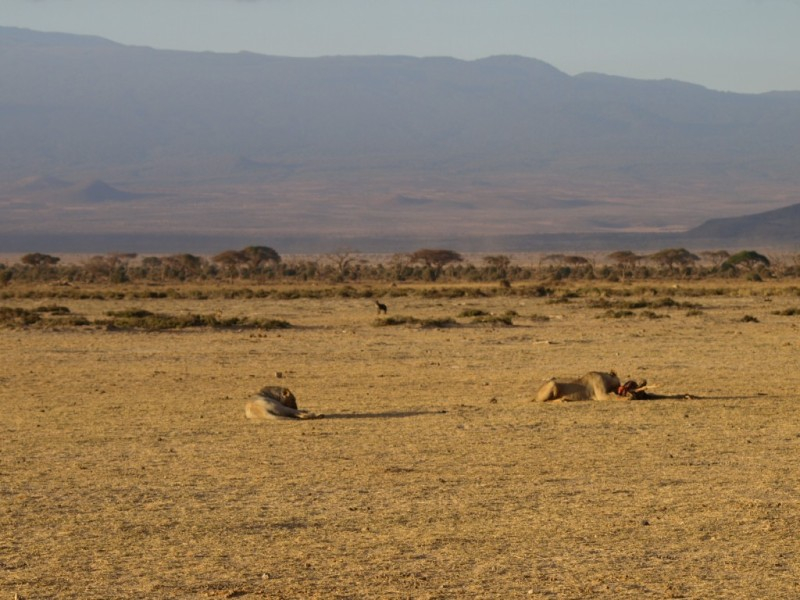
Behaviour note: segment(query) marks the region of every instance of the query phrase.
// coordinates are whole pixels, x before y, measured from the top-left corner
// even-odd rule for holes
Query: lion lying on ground
[[[322,418],[323,416],[303,410],[297,408],[296,398],[288,388],[277,386],[266,386],[257,393],[259,397],[245,404],[245,414],[248,419],[261,420],[278,417],[304,419],[311,419]]]
[[[621,384],[620,380],[614,371],[608,372],[601,372],[593,371],[576,380],[551,379],[541,386],[537,393],[536,400],[540,402],[553,401],[578,401],[601,400],[629,400],[631,396],[618,394]]]
[[[673,394],[669,395],[653,393],[649,391],[646,379],[639,383],[634,380],[629,380],[622,384],[614,371],[606,372],[590,372],[576,380],[569,380],[551,379],[541,386],[537,393],[537,401],[543,402],[550,401],[622,400],[686,399],[695,399],[700,397],[689,394]]]

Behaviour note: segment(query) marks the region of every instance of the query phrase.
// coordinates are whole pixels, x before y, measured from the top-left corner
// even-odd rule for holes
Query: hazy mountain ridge
[[[793,240],[800,245],[800,203],[778,209],[744,216],[716,219],[712,219],[689,231],[688,235],[694,238],[710,238],[755,241],[761,239]]]
[[[119,44],[101,37],[95,36],[67,34],[55,32],[41,32],[20,28],[0,26],[0,46],[22,45],[35,46],[68,47],[113,46],[118,46]]]
[[[508,164],[529,163],[532,157],[548,160],[589,155],[613,143],[616,155],[642,160],[639,151],[646,146],[664,157],[699,150],[721,155],[720,142],[752,145],[758,141],[792,147],[800,130],[800,105],[789,96],[728,94],[674,81],[642,81],[593,74],[571,77],[542,62],[518,57],[496,57],[470,62],[444,58],[421,59],[402,57],[336,57],[312,59],[165,51],[98,43],[55,43],[47,33],[15,45],[0,57],[0,68],[5,80],[17,82],[0,96],[4,109],[17,107],[17,132],[29,157],[41,157],[39,142],[44,135],[61,140],[68,135],[94,165],[164,159],[163,153],[178,152],[209,156],[243,156],[260,161],[293,155],[308,160],[371,160],[391,165],[399,152],[421,153],[420,163],[438,155],[439,162],[473,157]],[[50,153],[53,169],[63,166],[59,159],[73,149],[57,145]],[[672,144],[653,149],[652,135]],[[1,120],[4,129],[15,125]],[[59,39],[84,38],[58,35]]]
[[[598,74],[570,76],[539,60],[504,55],[470,62],[450,58],[370,57],[283,58],[250,54],[189,53],[125,46],[99,38],[43,33],[0,27],[0,81],[13,82],[0,88],[0,139],[14,141],[0,144],[0,217],[17,231],[80,228],[63,210],[80,199],[55,187],[21,190],[14,182],[38,176],[76,181],[100,179],[130,195],[113,215],[104,197],[105,227],[112,233],[124,223],[128,231],[210,231],[331,236],[375,235],[491,235],[544,231],[592,231],[601,223],[624,231],[689,228],[715,215],[733,215],[784,206],[800,199],[800,91],[749,95],[718,92],[678,81],[643,81]],[[26,221],[21,207],[26,200],[51,207],[53,223]],[[239,214],[231,207],[231,195],[241,203]],[[14,200],[5,209],[2,197]]]

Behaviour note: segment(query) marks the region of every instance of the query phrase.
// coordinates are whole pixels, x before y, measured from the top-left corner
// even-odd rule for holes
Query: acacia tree
[[[129,270],[130,262],[138,257],[137,253],[128,253],[114,252],[107,255],[106,259],[109,264],[109,280],[113,283],[121,283],[129,281]]]
[[[49,275],[55,265],[60,262],[60,258],[46,254],[36,252],[27,254],[21,257],[20,261],[25,265],[31,268],[33,277],[38,278]]]
[[[670,272],[675,272],[677,269],[686,270],[692,267],[700,258],[696,255],[683,248],[664,249],[653,254],[647,257],[652,261],[664,267]]]
[[[557,253],[543,256],[539,262],[540,270],[546,262],[551,265],[546,272],[552,277],[558,280],[575,275],[581,275],[583,276],[591,274],[593,270],[591,261],[583,256],[577,255],[569,255]]]
[[[114,252],[104,255],[96,255],[91,257],[84,262],[83,271],[88,276],[91,281],[105,280],[111,283],[123,283],[129,281],[130,261],[139,256],[135,253],[124,253]]]
[[[725,250],[716,250],[712,251],[704,251],[699,254],[711,263],[715,269],[719,269],[724,262],[730,257],[730,253]]]
[[[389,266],[395,280],[402,281],[406,280],[411,275],[411,255],[404,253],[395,253],[390,259]]]
[[[632,278],[636,265],[644,258],[629,250],[625,250],[623,251],[616,251],[608,255],[608,259],[614,263],[618,267],[621,272],[622,278],[624,280],[627,272],[629,272]]]
[[[141,259],[141,270],[145,277],[156,280],[163,280],[164,276],[164,266],[162,258],[158,256],[147,256]]]
[[[585,257],[578,255],[565,255],[564,260],[565,264],[569,265],[578,266],[587,265],[591,264],[591,261]]]
[[[60,262],[60,258],[55,256],[36,252],[37,253],[30,253],[22,256],[20,260],[23,264],[35,267],[46,266],[53,266]]]
[[[445,249],[419,249],[410,255],[409,259],[411,263],[421,263],[428,269],[432,280],[437,280],[445,266],[454,262],[459,262],[463,261],[463,257],[457,252]]]
[[[723,270],[735,270],[739,267],[743,267],[749,271],[754,271],[758,266],[769,267],[771,263],[767,257],[752,250],[743,250],[727,258],[720,268]]]
[[[232,279],[239,274],[238,265],[244,262],[240,252],[235,250],[226,250],[212,257],[212,261],[221,265],[225,275]]]
[[[336,250],[327,256],[333,263],[337,272],[337,279],[340,281],[344,281],[350,273],[351,267],[360,251],[348,247],[344,247]]]
[[[165,256],[162,260],[167,277],[173,277],[182,281],[184,280],[202,275],[204,269],[206,265],[206,260],[201,257],[186,253]]]
[[[225,271],[227,276],[233,277],[237,275],[242,275],[242,270],[246,268],[251,273],[260,273],[268,263],[278,264],[281,260],[281,256],[271,247],[263,246],[248,246],[241,250],[230,250],[224,251],[212,257],[212,261],[221,265]]]
[[[501,281],[506,285],[510,285],[509,280],[509,268],[511,264],[511,259],[508,255],[504,255],[492,255],[484,256],[483,259],[491,269],[493,269]]]
[[[271,263],[276,264],[281,261],[281,257],[273,248],[265,246],[248,246],[240,251],[243,258],[247,263],[251,270],[256,272],[261,270],[266,264]]]
[[[89,280],[93,282],[103,280],[110,280],[111,268],[111,264],[106,256],[102,255],[94,255],[83,262],[83,270]]]

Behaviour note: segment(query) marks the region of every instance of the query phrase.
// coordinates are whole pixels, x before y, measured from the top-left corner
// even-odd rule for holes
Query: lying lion
[[[629,400],[631,396],[618,394],[622,383],[614,371],[608,373],[593,371],[576,380],[549,379],[537,392],[536,400],[540,402],[555,401],[623,400]]]
[[[248,419],[261,420],[278,417],[304,419],[314,419],[324,417],[305,410],[298,409],[296,398],[288,388],[277,386],[266,386],[257,393],[259,397],[245,404],[245,414]]]

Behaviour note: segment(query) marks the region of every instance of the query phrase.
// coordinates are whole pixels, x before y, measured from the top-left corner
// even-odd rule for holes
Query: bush
[[[41,320],[41,315],[36,312],[21,308],[4,306],[0,308],[0,325],[8,327],[14,327],[33,325]]]
[[[122,311],[111,311],[107,313],[112,319],[98,321],[97,324],[104,325],[111,329],[137,329],[149,331],[156,331],[191,328],[207,327],[214,328],[236,328],[259,329],[265,330],[290,328],[291,324],[286,321],[274,319],[253,319],[234,317],[222,319],[214,315],[202,315],[198,314],[180,315],[161,314],[139,309]]]
[[[379,318],[374,321],[374,326],[385,326],[408,325],[414,325],[419,323],[419,320],[413,317],[407,316],[391,316],[384,318]]]
[[[486,315],[475,317],[472,322],[475,324],[496,325],[513,326],[513,320],[512,316],[505,314],[507,315]]]
[[[657,319],[665,318],[669,318],[669,315],[660,314],[650,310],[646,310],[639,314],[642,318]]]
[[[608,310],[600,316],[607,318],[616,318],[614,319],[622,318],[631,317],[635,315],[634,311],[626,310]]]
[[[429,319],[424,319],[419,322],[420,327],[425,328],[442,328],[456,326],[457,322],[453,318],[445,317],[447,318]]]
[[[0,326],[13,328],[18,327],[34,326],[43,328],[52,327],[75,326],[85,326],[91,324],[88,319],[80,315],[73,315],[67,307],[59,306],[43,306],[30,310],[13,307],[0,307]],[[45,317],[46,313],[50,313],[50,317]]]
[[[465,309],[460,312],[458,316],[462,318],[477,317],[482,317],[490,314],[480,309]]]
[[[55,315],[60,315],[69,314],[71,310],[67,307],[58,305],[51,305],[47,306],[41,306],[34,309],[35,312],[44,313],[49,313]]]
[[[374,321],[374,326],[416,325],[422,328],[440,328],[456,326],[457,322],[453,319],[448,317],[435,319],[418,319],[414,317],[406,316],[391,316],[393,317],[379,318]]]
[[[143,309],[126,309],[128,310],[114,311],[107,311],[105,315],[109,316],[124,319],[144,319],[148,317],[154,316],[154,313]]]

